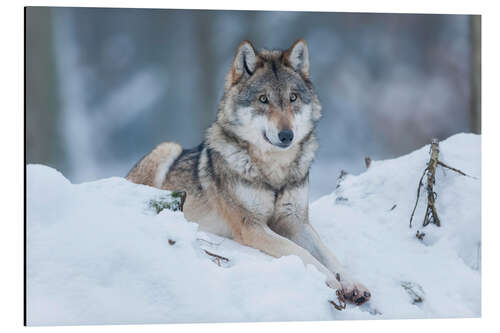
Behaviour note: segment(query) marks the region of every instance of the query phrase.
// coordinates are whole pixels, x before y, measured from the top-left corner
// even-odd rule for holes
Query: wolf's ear
[[[251,42],[246,40],[240,44],[236,53],[233,63],[230,77],[231,85],[237,82],[244,76],[251,76],[254,72],[256,68],[257,62],[257,57],[256,52]]]
[[[306,77],[309,77],[309,61],[308,48],[306,42],[300,37],[289,49],[285,51],[284,56],[284,60],[285,64],[291,67],[296,71],[300,73]]]

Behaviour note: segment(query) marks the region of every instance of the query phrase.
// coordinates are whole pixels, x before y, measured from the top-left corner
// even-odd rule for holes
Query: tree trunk
[[[59,106],[55,87],[57,83],[53,53],[52,18],[51,8],[46,8],[36,7],[32,8],[26,8],[25,15],[26,52],[25,63],[26,133],[26,163],[41,163],[56,166],[61,154],[58,123],[59,115]]]
[[[472,133],[481,134],[481,15],[471,15],[469,21],[469,27],[471,51],[470,59],[471,63],[470,72],[471,93],[470,110],[470,128]]]

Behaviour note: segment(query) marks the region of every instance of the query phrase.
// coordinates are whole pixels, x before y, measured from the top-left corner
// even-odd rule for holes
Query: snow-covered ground
[[[421,194],[413,229],[409,229],[409,218],[415,202],[418,181],[429,158],[429,145],[398,159],[373,162],[370,168],[359,176],[346,175],[335,192],[314,202],[310,210],[311,221],[326,243],[353,274],[372,291],[372,301],[360,307],[349,306],[343,311],[336,311],[326,300],[334,299],[334,292],[324,284],[324,277],[312,266],[305,267],[297,256],[276,259],[230,240],[197,231],[198,225],[185,220],[181,212],[164,210],[157,214],[148,203],[168,194],[164,191],[131,183],[121,178],[111,178],[83,184],[72,184],[54,169],[40,165],[29,165],[27,171],[27,319],[29,325],[204,322],[319,320],[458,317],[476,317],[481,315],[481,277],[480,252],[481,246],[480,135],[458,134],[440,143],[440,160],[474,177],[465,177],[439,167],[436,175],[437,209],[443,226],[421,226],[427,197]],[[226,257],[230,260],[216,265],[204,250]],[[422,241],[414,237],[417,230],[426,232]],[[336,182],[334,175],[326,181]]]

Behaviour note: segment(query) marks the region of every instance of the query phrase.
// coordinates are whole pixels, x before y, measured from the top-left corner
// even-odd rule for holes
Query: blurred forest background
[[[252,40],[257,48],[287,48],[300,36],[308,42],[311,64],[311,75],[323,107],[323,117],[318,128],[320,147],[311,174],[311,199],[333,192],[341,168],[350,173],[360,173],[364,168],[364,157],[369,156],[375,160],[399,156],[429,143],[432,136],[442,139],[459,132],[480,133],[481,112],[480,99],[480,16],[452,15],[378,14],[302,12],[169,10],[165,9],[116,9],[27,7],[26,12],[26,145],[27,163],[42,163],[56,168],[74,183],[112,176],[124,176],[136,161],[162,141],[176,141],[188,148],[201,143],[205,130],[215,118],[218,104],[223,92],[224,77],[230,67],[237,46],[244,39]]]

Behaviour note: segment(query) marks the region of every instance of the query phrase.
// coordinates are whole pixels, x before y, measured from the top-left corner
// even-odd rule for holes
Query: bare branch
[[[428,168],[426,168],[423,173],[419,181],[419,183],[417,191],[417,196],[414,208],[413,209],[410,219],[410,229],[412,226],[412,220],[416,209],[418,204],[420,193],[421,188],[423,184],[423,182],[422,182],[426,172],[427,172]]]
[[[423,227],[432,222],[438,226],[440,226],[440,221],[435,208],[435,204],[436,194],[434,191],[433,187],[435,183],[435,174],[438,163],[439,151],[439,141],[436,139],[432,139],[431,144],[431,155],[430,160],[428,164],[427,181],[427,203],[426,213],[424,218]]]
[[[442,165],[440,166],[447,168],[460,174],[464,176],[469,177],[474,179],[478,179],[477,178],[466,174],[460,170],[449,166],[444,163],[440,161],[438,161],[438,165]]]
[[[336,292],[336,293],[339,304],[335,303],[335,302],[331,300],[327,301],[335,307],[335,309],[336,309],[340,311],[344,310],[346,307],[346,301],[338,289]]]

